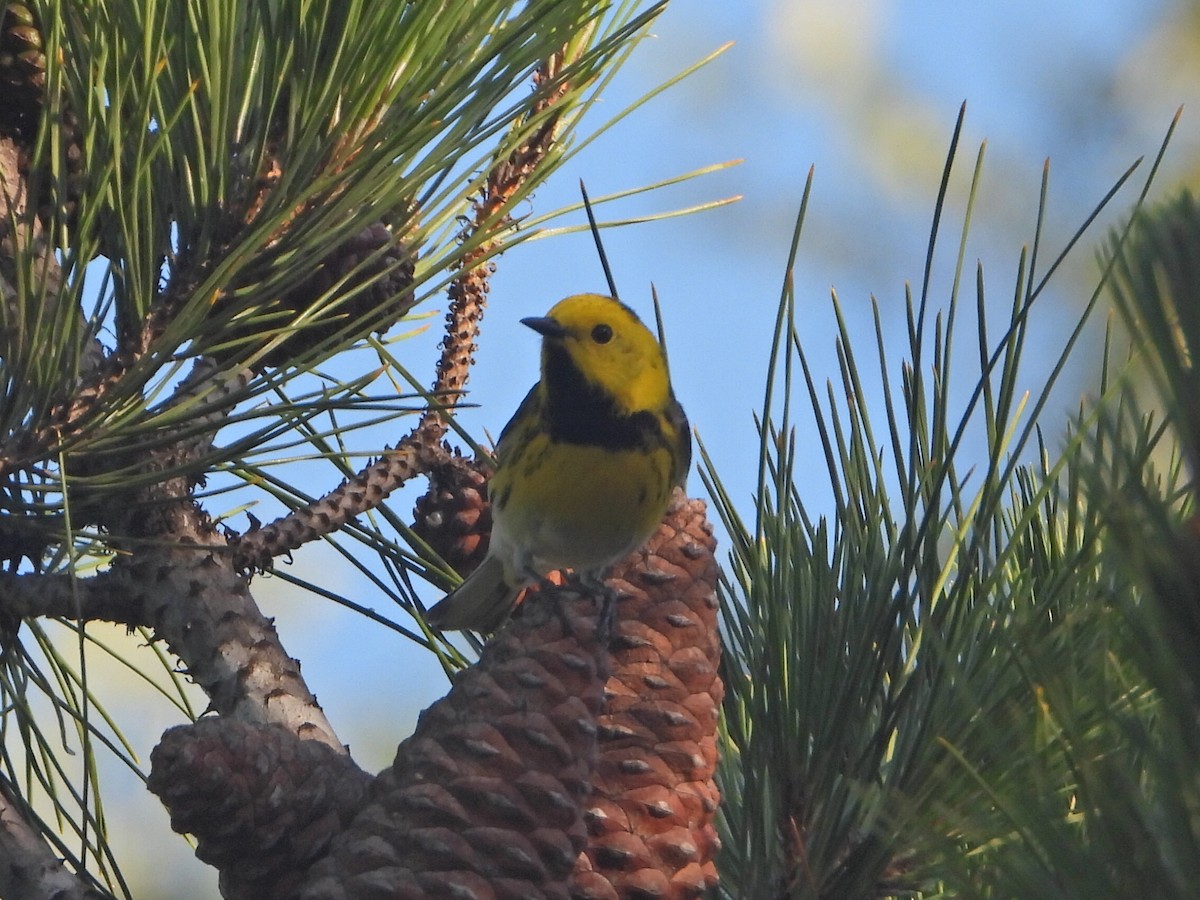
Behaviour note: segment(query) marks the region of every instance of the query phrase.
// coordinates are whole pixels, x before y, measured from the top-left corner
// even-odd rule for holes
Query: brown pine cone
[[[460,674],[449,694],[423,713],[413,736],[400,745],[394,765],[376,779],[372,801],[335,843],[332,854],[315,867],[300,896],[307,900],[364,900],[378,898],[494,898],[498,900],[568,899],[571,874],[585,840],[582,813],[596,759],[596,717],[602,702],[604,652],[597,635],[597,606],[591,598],[562,589],[542,593],[542,599],[487,644],[478,663]]]
[[[196,856],[221,870],[222,895],[231,900],[267,900],[294,896],[295,888],[310,865],[327,851],[334,834],[343,829],[365,802],[371,778],[350,760],[319,741],[302,740],[281,726],[263,725],[216,717],[169,729],[151,755],[152,767],[148,785],[170,811],[172,828],[197,837]]]
[[[486,555],[492,526],[491,509],[486,492],[491,466],[478,460],[471,460],[456,454],[448,463],[431,470],[429,478],[429,490],[415,503],[413,531],[423,540],[447,563],[464,578],[476,568]]]
[[[281,328],[319,302],[328,302],[328,291],[335,288],[341,294],[336,310],[316,316],[313,322],[291,333],[285,340],[255,362],[256,369],[283,366],[331,338],[369,323],[381,333],[410,311],[415,302],[413,286],[417,252],[383,222],[376,222],[332,250],[321,262],[310,279],[287,292],[267,308],[257,310],[248,318],[227,300],[218,303],[213,316],[228,318],[227,327],[213,330],[201,351],[221,364],[229,357],[246,353],[247,346]],[[367,288],[361,286],[372,279]]]
[[[718,880],[714,860],[719,844],[713,821],[719,799],[714,777],[717,758],[717,726],[723,686],[718,674],[720,647],[717,625],[715,545],[702,500],[686,500],[679,490],[665,520],[642,553],[635,553],[618,565],[608,583],[621,593],[611,651],[611,674],[606,687],[607,708],[600,719],[600,759],[586,821],[590,838],[577,870],[576,897],[586,900],[681,900],[700,897]]]
[[[40,27],[34,11],[23,2],[7,2],[0,23],[0,135],[11,137],[23,144],[30,142],[35,135],[44,100],[46,60]]]

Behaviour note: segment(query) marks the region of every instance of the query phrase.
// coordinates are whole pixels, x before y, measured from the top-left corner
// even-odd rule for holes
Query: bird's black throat
[[[630,414],[619,410],[614,399],[600,387],[586,378],[563,347],[550,343],[544,349],[543,381],[545,389],[545,405],[541,413],[554,440],[577,444],[591,445],[613,450],[636,450],[661,445],[663,438],[660,422],[651,411],[640,411]]]

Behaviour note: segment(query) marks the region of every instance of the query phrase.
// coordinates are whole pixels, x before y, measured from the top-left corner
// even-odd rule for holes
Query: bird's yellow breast
[[[603,447],[552,442],[545,433],[535,433],[517,447],[511,457],[503,460],[490,485],[494,518],[511,543],[531,549],[540,569],[567,567],[583,570],[600,568],[632,551],[652,533],[665,511],[672,487],[673,455],[667,447],[617,451]]]

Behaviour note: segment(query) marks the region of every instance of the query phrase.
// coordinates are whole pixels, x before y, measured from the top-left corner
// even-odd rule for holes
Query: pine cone
[[[585,841],[582,813],[596,759],[596,716],[602,703],[603,651],[597,639],[595,602],[562,589],[542,592],[538,602],[489,642],[476,665],[461,673],[450,693],[423,714],[413,736],[400,746],[394,766],[377,778],[371,803],[335,842],[333,853],[315,867],[302,896],[306,900],[358,900],[362,898],[504,898],[508,900],[567,899],[572,870]]]
[[[720,646],[717,627],[715,546],[702,501],[685,499],[678,490],[674,503],[644,553],[635,553],[618,565],[608,583],[622,593],[612,645],[612,673],[606,687],[607,709],[600,719],[600,759],[586,820],[590,842],[577,870],[576,897],[585,900],[651,898],[674,900],[699,897],[718,880],[714,860],[719,844],[713,821],[719,798],[714,779],[717,756],[717,723],[723,688],[718,673]]]
[[[83,135],[77,116],[68,108],[63,108],[58,123],[64,149],[65,183],[63,192],[59,193],[59,186],[49,185],[50,196],[44,197],[38,206],[38,215],[43,222],[50,223],[54,212],[53,203],[58,202],[59,222],[69,228],[73,228],[77,220],[78,205],[85,186]]]
[[[228,302],[218,304],[213,315],[230,317],[228,329],[215,330],[211,340],[220,340],[221,346],[206,352],[220,363],[230,356],[244,353],[247,346],[262,334],[283,326],[326,296],[335,285],[342,296],[335,313],[318,317],[311,325],[300,328],[256,362],[257,368],[281,367],[336,335],[366,322],[383,332],[409,311],[415,303],[413,288],[417,251],[382,222],[376,222],[331,251],[321,262],[313,276],[278,299],[272,308],[263,310],[250,321],[238,321],[237,312]]]
[[[5,6],[0,26],[0,135],[14,138],[20,143],[29,143],[35,135],[43,104],[46,81],[46,64],[41,31],[34,11],[22,2],[8,2]]]
[[[478,460],[469,460],[457,454],[448,463],[431,470],[429,477],[429,490],[415,503],[413,532],[423,540],[447,563],[464,578],[478,566],[487,552],[492,524],[491,509],[487,493],[490,466]]]
[[[46,99],[46,60],[40,23],[34,10],[23,2],[7,2],[0,20],[0,136],[11,138],[21,148],[20,165],[23,174],[29,175],[29,150],[35,138]],[[60,194],[59,187],[46,178],[42,186],[38,204],[38,215],[45,223],[51,219],[54,203],[58,203],[61,221],[69,226],[73,223],[84,182],[84,163],[81,128],[74,113],[64,107],[59,122],[65,156],[65,191]]]
[[[282,726],[258,725],[225,718],[203,718],[193,724],[169,729],[151,755],[152,769],[147,785],[169,809],[173,829],[197,837],[196,856],[221,870],[222,895],[230,900],[269,900],[294,896],[295,888],[308,867],[327,850],[332,838],[364,804],[371,777],[357,768],[349,758],[318,741],[301,740]]]

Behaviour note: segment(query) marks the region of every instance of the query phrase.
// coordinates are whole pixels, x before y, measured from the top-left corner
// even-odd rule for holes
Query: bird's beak
[[[550,317],[528,317],[520,320],[520,322],[547,338],[563,338],[567,333],[567,329],[555,319]]]

